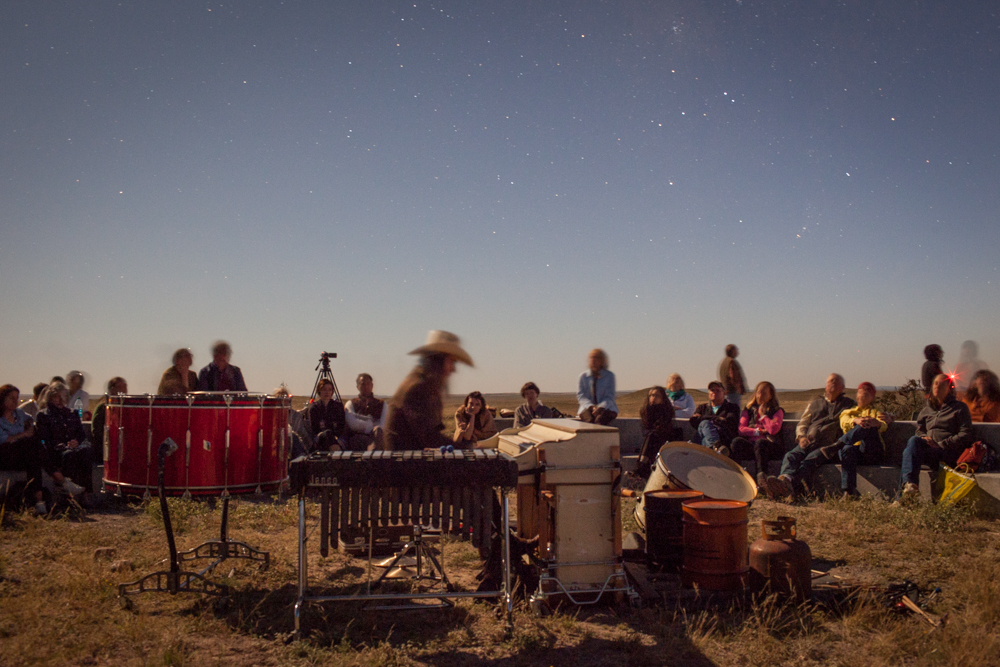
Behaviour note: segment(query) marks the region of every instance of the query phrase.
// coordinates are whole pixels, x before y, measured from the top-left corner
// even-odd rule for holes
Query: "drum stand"
[[[167,592],[173,595],[180,593],[197,593],[224,598],[229,597],[229,586],[212,582],[205,576],[230,557],[260,562],[263,570],[269,566],[269,553],[260,551],[242,542],[232,541],[228,539],[228,514],[229,496],[224,497],[221,524],[220,539],[206,542],[182,553],[177,551],[164,486],[164,471],[166,458],[179,448],[171,438],[167,438],[158,448],[158,487],[160,506],[168,544],[170,569],[149,574],[135,581],[118,585],[118,597],[121,605],[127,609],[133,604],[128,596],[136,595],[146,592]],[[199,573],[180,571],[180,562],[196,559],[215,559]]]

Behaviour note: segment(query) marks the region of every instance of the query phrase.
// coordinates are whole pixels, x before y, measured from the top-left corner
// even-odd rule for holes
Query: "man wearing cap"
[[[588,356],[588,370],[581,374],[578,384],[577,396],[579,405],[578,414],[580,420],[585,422],[606,425],[617,417],[618,411],[615,399],[616,387],[614,374],[608,370],[608,359],[606,353],[600,349],[593,349]]]
[[[727,400],[725,387],[721,381],[711,381],[708,386],[709,401],[698,406],[689,421],[696,434],[691,441],[712,449],[725,456],[730,456],[729,446],[737,434],[740,414],[739,406]]]
[[[224,341],[217,341],[212,348],[213,361],[201,370],[198,377],[198,390],[203,391],[224,391],[247,392],[247,388],[241,372],[240,368],[229,363],[232,351],[228,343]]]
[[[446,391],[448,377],[454,372],[456,360],[472,366],[473,362],[469,354],[461,347],[459,338],[455,334],[444,331],[430,331],[426,344],[409,353],[420,357],[417,365],[404,380],[391,400],[387,428],[387,450],[418,450],[452,445],[452,441],[443,435],[443,395]]]
[[[346,402],[345,409],[351,449],[355,451],[376,450],[385,450],[385,432],[387,421],[388,409],[384,401],[376,398],[373,393],[373,377],[367,373],[360,373],[355,381],[359,392],[358,398]]]

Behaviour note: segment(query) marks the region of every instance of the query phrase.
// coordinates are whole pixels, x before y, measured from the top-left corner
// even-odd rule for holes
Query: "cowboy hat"
[[[463,362],[471,367],[474,366],[471,356],[461,347],[459,338],[454,334],[446,331],[432,330],[428,335],[426,344],[408,353],[413,355],[446,354],[453,356],[457,360]]]

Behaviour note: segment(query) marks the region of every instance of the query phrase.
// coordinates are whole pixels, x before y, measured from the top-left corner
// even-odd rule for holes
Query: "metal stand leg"
[[[294,631],[297,636],[301,634],[301,628],[300,623],[302,610],[305,600],[307,577],[306,543],[307,537],[305,527],[305,500],[304,490],[299,493],[298,508],[298,597],[294,607]]]

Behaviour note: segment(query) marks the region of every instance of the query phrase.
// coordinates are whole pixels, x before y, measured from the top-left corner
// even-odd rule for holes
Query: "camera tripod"
[[[318,387],[321,380],[327,379],[332,383],[334,391],[334,398],[339,402],[343,402],[336,382],[331,370],[330,363],[330,358],[337,358],[337,353],[329,353],[324,351],[321,355],[319,362],[314,370],[319,371],[310,398],[310,403],[318,396]]]

